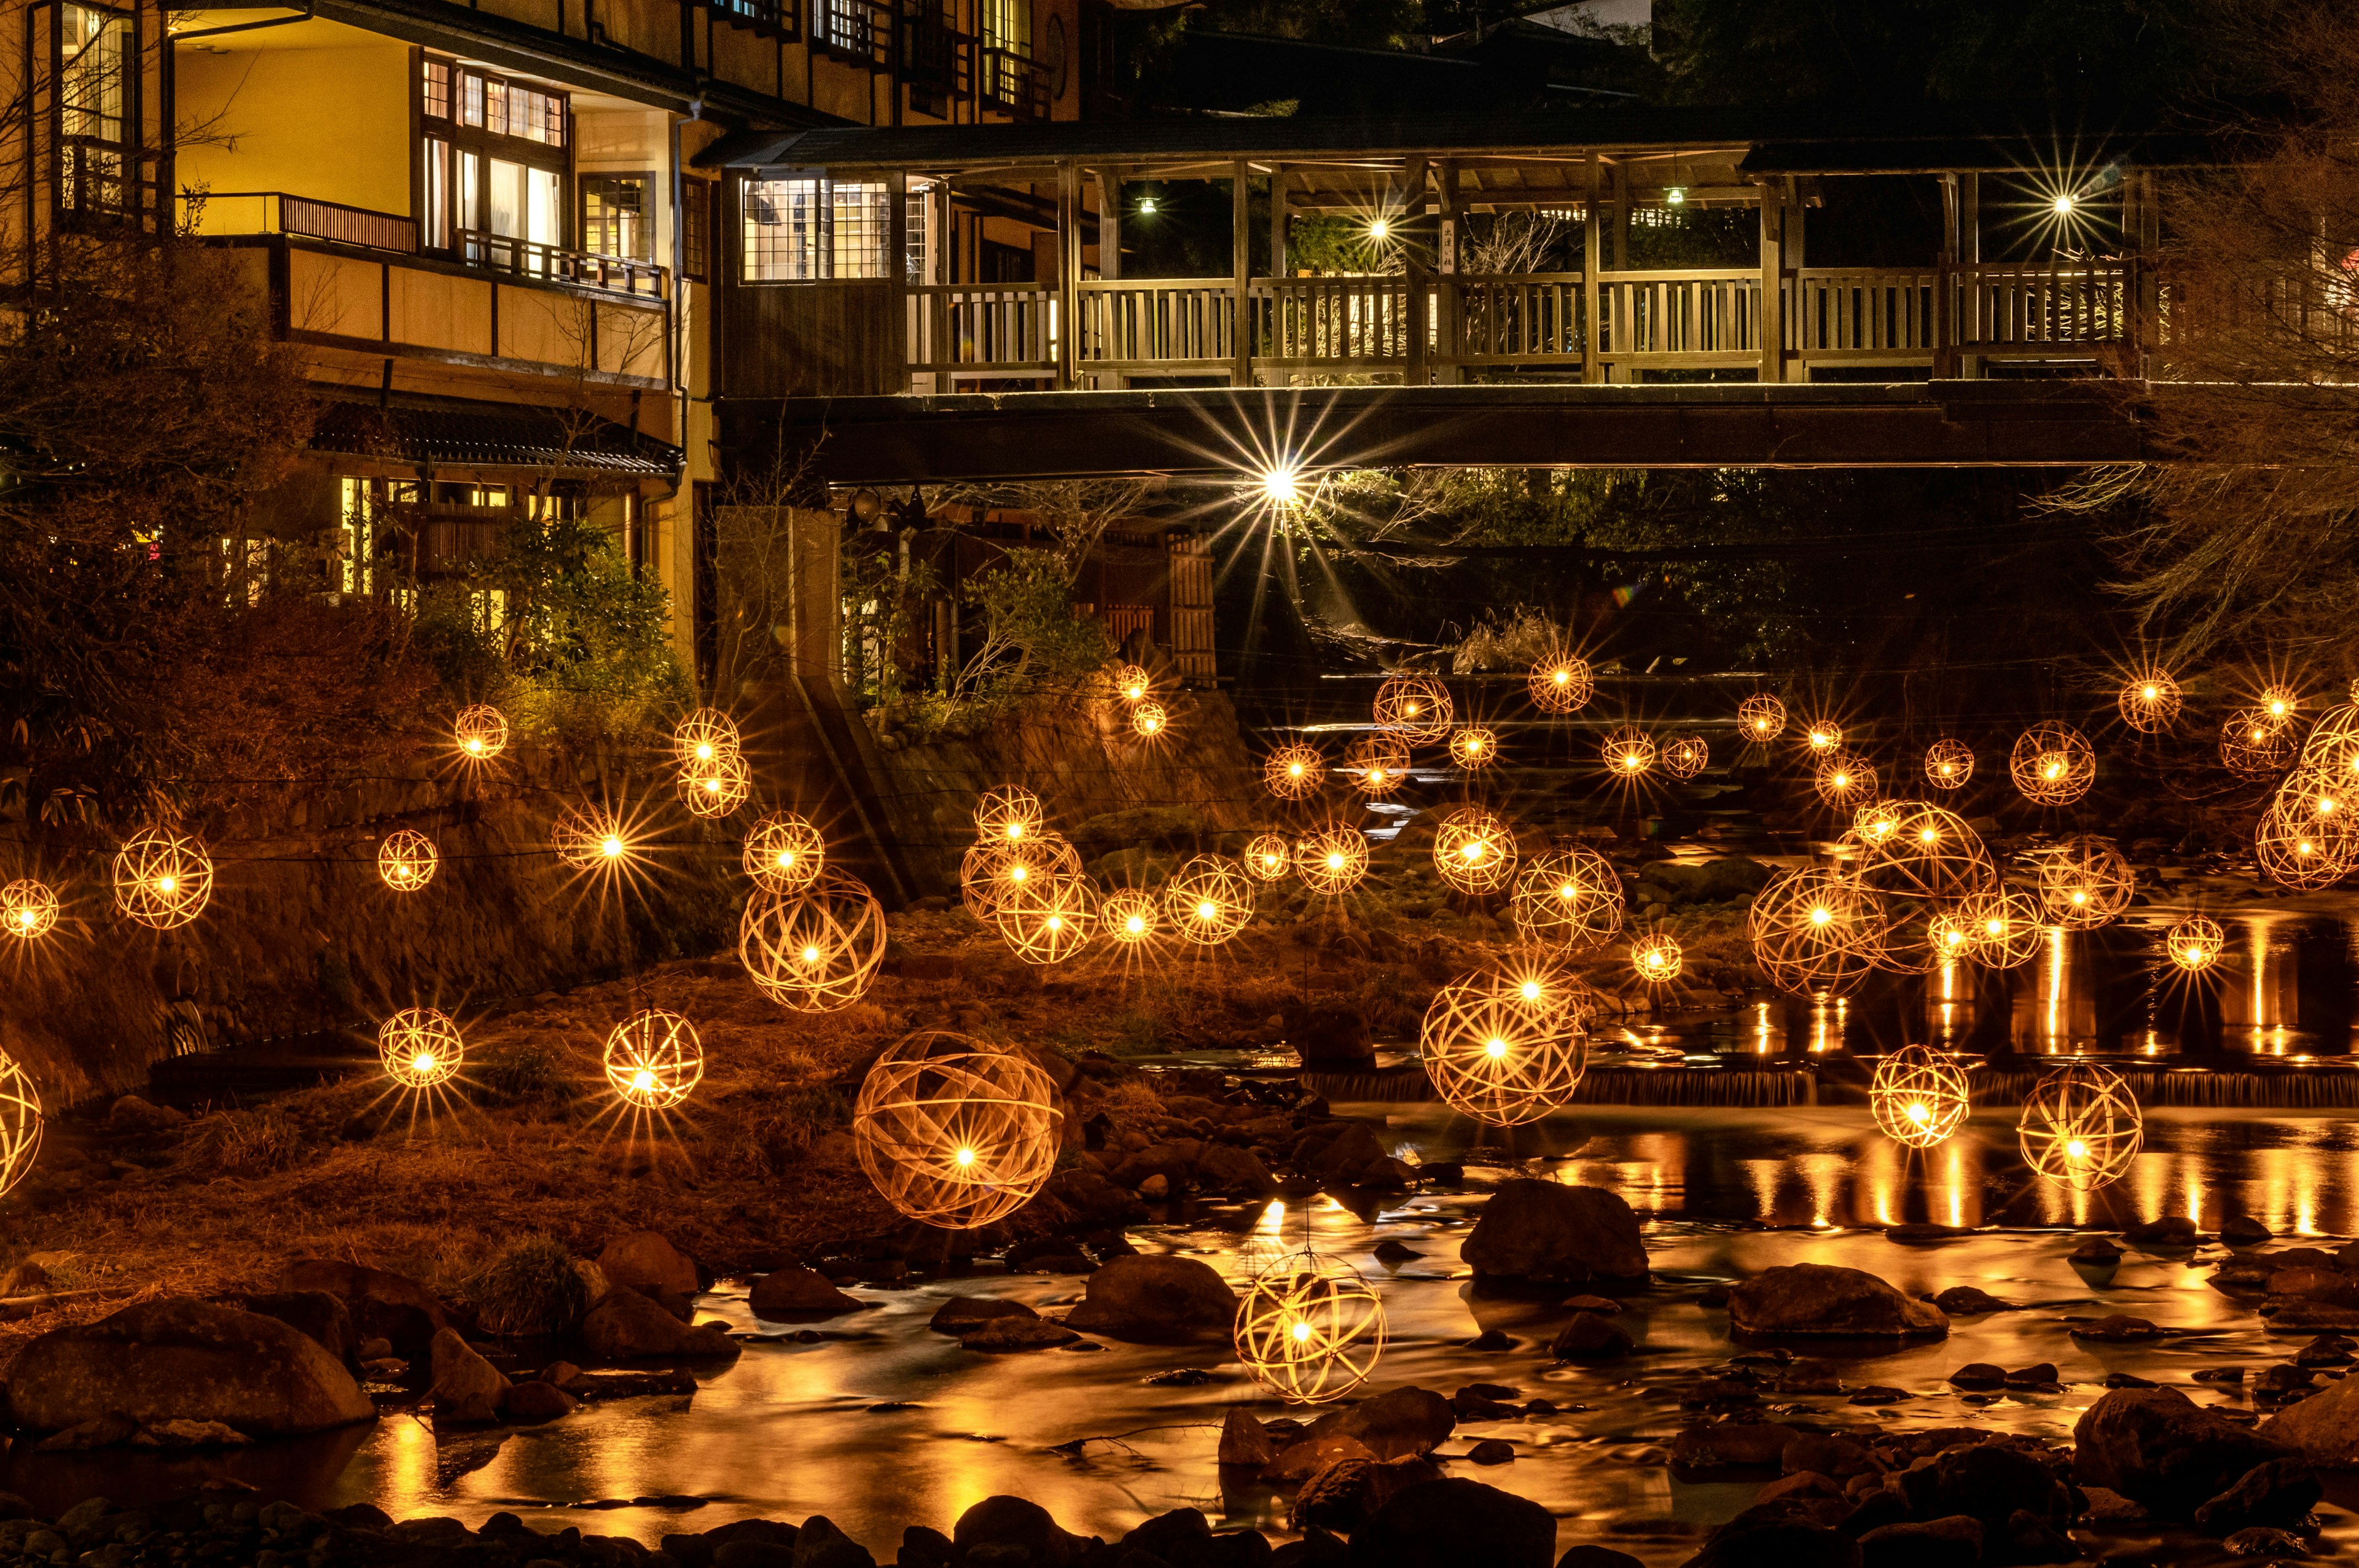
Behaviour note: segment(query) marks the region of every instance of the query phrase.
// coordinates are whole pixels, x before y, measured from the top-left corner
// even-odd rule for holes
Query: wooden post
[[[1783,289],[1784,275],[1783,241],[1784,207],[1781,186],[1773,178],[1760,184],[1758,213],[1760,280],[1756,327],[1759,359],[1758,379],[1764,383],[1781,382],[1785,377]]]
[[[943,177],[934,185],[932,222],[934,232],[932,276],[928,281],[939,287],[930,297],[931,335],[929,346],[929,356],[939,367],[955,362],[955,344],[951,341],[950,301],[947,288],[955,277],[955,249],[958,237],[950,180]],[[950,393],[956,386],[951,371],[938,368],[931,385],[936,393]]]
[[[1959,372],[1956,343],[1958,333],[1952,293],[1954,287],[1959,207],[1957,178],[1952,173],[1940,176],[1943,214],[1940,229],[1934,297],[1934,343],[1931,372],[1933,379],[1952,379]]]
[[[1587,156],[1587,200],[1584,211],[1583,257],[1582,297],[1582,379],[1585,384],[1602,383],[1605,372],[1599,359],[1601,314],[1603,299],[1601,274],[1603,265],[1602,222],[1603,183],[1603,167],[1599,155],[1593,149]]]
[[[1396,232],[1403,236],[1405,285],[1407,291],[1407,332],[1405,384],[1425,384],[1429,378],[1429,338],[1430,328],[1429,280],[1422,266],[1406,248],[1406,232],[1410,224],[1421,220],[1425,209],[1429,160],[1421,155],[1405,160],[1400,208],[1393,219]]]
[[[1460,209],[1456,163],[1444,159],[1436,166],[1440,219],[1437,249],[1437,271],[1440,276],[1440,362],[1434,377],[1439,384],[1456,384],[1461,377],[1458,360],[1467,348],[1463,341],[1463,297],[1457,281]]]
[[[919,335],[911,319],[908,271],[907,172],[897,169],[886,173],[887,220],[886,259],[892,297],[889,352],[896,365],[895,390],[904,392],[915,391],[911,364],[913,340]]]
[[[2151,379],[2160,349],[2160,287],[2154,259],[2159,244],[2159,216],[2154,171],[2138,169],[2128,174],[2129,189],[2136,193],[2136,224],[2133,230],[2125,222],[2124,232],[2130,270],[2127,286],[2132,302],[2132,330],[2134,337],[2127,369],[2139,379]]]
[[[1252,385],[1252,337],[1249,297],[1251,271],[1249,219],[1250,165],[1242,159],[1233,163],[1232,195],[1234,289],[1232,330],[1232,386],[1241,388]]]
[[[1100,279],[1118,282],[1121,276],[1121,227],[1122,170],[1117,167],[1098,171]],[[1120,319],[1123,300],[1117,294],[1103,296],[1103,317],[1111,335],[1116,331],[1114,325]],[[1099,384],[1111,389],[1124,389],[1127,376],[1120,371],[1100,372],[1095,379]],[[1111,341],[1105,347],[1105,353],[1118,358],[1122,351]]]
[[[1631,171],[1626,162],[1612,165],[1614,227],[1613,232],[1613,266],[1614,270],[1628,270],[1628,242],[1632,202]]]
[[[1275,357],[1285,358],[1288,351],[1285,279],[1289,276],[1289,232],[1290,221],[1285,167],[1281,164],[1272,164],[1269,178],[1269,263],[1273,286],[1270,303],[1270,354]],[[1272,384],[1289,384],[1293,380],[1293,372],[1274,370],[1267,373]]]
[[[1957,237],[1954,247],[1954,261],[1962,266],[1971,267],[1980,262],[1979,174],[1969,172],[1956,176],[1958,197]],[[1957,357],[1956,373],[1964,378],[1978,378],[1984,373],[1982,356],[1961,353]]]
[[[1071,265],[1078,253],[1080,221],[1080,176],[1078,167],[1068,162],[1058,167],[1059,196],[1057,219],[1060,233],[1057,303],[1058,318],[1054,385],[1059,391],[1072,388],[1077,361],[1077,266]]]

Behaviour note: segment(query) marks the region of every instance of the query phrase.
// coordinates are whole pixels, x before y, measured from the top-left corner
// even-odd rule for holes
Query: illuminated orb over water
[[[1930,1149],[1948,1140],[1964,1121],[1970,1109],[1966,1076],[1951,1059],[1921,1044],[1908,1044],[1884,1057],[1874,1073],[1870,1087],[1871,1108],[1878,1125],[1886,1135],[1911,1149]]]
[[[2050,1073],[2041,1079],[2025,1103],[2017,1130],[2022,1157],[2039,1177],[2080,1193],[2104,1187],[2125,1173],[2142,1143],[2142,1114],[2124,1077],[2111,1068],[2093,1063],[2075,1063]]]
[[[1234,1327],[1234,1347],[1240,1362],[1256,1380],[1291,1404],[1314,1404],[1339,1398],[1363,1384],[1375,1368],[1386,1343],[1384,1308],[1374,1288],[1348,1264],[1305,1250],[1274,1262],[1257,1273],[1243,1295]]]
[[[887,1048],[868,1071],[854,1105],[853,1130],[858,1161],[881,1195],[903,1215],[938,1228],[973,1229],[1005,1218],[1036,1196],[1056,1166],[1061,1115],[1053,1086],[1044,1069],[1016,1048],[938,1030],[913,1034]]]

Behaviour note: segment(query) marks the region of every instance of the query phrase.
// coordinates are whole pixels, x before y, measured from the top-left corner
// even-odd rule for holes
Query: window
[[[340,590],[346,594],[368,595],[373,589],[375,538],[378,506],[376,489],[368,480],[345,477],[340,480],[342,509],[337,548]]]
[[[710,282],[712,187],[708,181],[689,178],[683,185],[682,228],[682,256],[684,275],[689,281]]]
[[[1031,43],[1030,0],[982,0],[982,34],[985,49],[998,49],[1029,58]]]
[[[582,193],[581,249],[587,253],[644,262],[653,260],[654,233],[647,197],[652,177],[647,174],[582,176],[580,182]]]
[[[126,165],[133,125],[130,104],[133,39],[130,17],[92,7],[68,4],[60,8],[59,103],[60,140],[57,186],[59,204],[71,211],[114,214],[129,211]]]
[[[512,270],[539,273],[550,270],[544,250],[564,247],[568,240],[566,195],[571,172],[566,149],[568,99],[555,89],[487,75],[441,57],[426,58],[419,86],[421,191],[420,236],[424,247]]]
[[[861,57],[875,57],[890,21],[881,23],[875,0],[812,0],[813,41],[822,48]]]
[[[748,282],[877,279],[889,277],[889,189],[882,182],[843,182],[808,177],[747,180],[744,188],[744,279]]]

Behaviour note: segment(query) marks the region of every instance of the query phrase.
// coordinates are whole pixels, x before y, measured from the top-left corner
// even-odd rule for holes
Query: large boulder
[[[310,1336],[340,1361],[350,1362],[355,1356],[359,1342],[352,1314],[341,1297],[319,1290],[234,1295],[217,1298],[221,1303],[278,1320]]]
[[[450,1324],[440,1299],[422,1282],[403,1275],[340,1260],[312,1259],[292,1262],[283,1272],[277,1287],[280,1292],[324,1292],[342,1299],[350,1312],[358,1339],[386,1338],[405,1359],[416,1359],[427,1355],[434,1334]]]
[[[1712,1530],[1701,1552],[1688,1561],[1684,1568],[1861,1568],[1862,1553],[1858,1542],[1835,1530],[1796,1518],[1749,1509]]]
[[[436,1335],[430,1346],[431,1391],[438,1423],[486,1423],[499,1420],[510,1388],[509,1379],[465,1343],[455,1330],[445,1328]]]
[[[999,1495],[983,1498],[962,1514],[953,1528],[952,1540],[957,1551],[972,1557],[985,1546],[1020,1547],[1027,1555],[1020,1560],[1034,1568],[1063,1568],[1079,1556],[1089,1542],[1064,1530],[1040,1505],[1014,1496]]]
[[[699,1293],[702,1284],[695,1263],[658,1231],[643,1230],[620,1236],[608,1242],[595,1261],[611,1286],[637,1291],[677,1309]]]
[[[739,1354],[736,1344],[718,1329],[685,1325],[652,1299],[630,1289],[616,1289],[607,1295],[586,1315],[580,1333],[584,1346],[595,1356],[609,1360],[723,1357]]]
[[[2295,1449],[2312,1465],[2339,1469],[2359,1469],[2359,1375],[2328,1383],[2322,1390],[2267,1419],[2258,1427],[2258,1436]]]
[[[1083,1301],[1063,1320],[1071,1329],[1134,1342],[1167,1343],[1228,1335],[1233,1327],[1239,1300],[1215,1271],[1197,1260],[1164,1255],[1136,1255],[1115,1258],[1090,1275]]]
[[[2136,1500],[2165,1519],[2190,1519],[2198,1507],[2232,1486],[2255,1465],[2293,1452],[2274,1432],[2265,1436],[2201,1407],[2172,1388],[2115,1390],[2105,1393],[2082,1414],[2074,1429],[2073,1478],[2082,1486],[2103,1487]]]
[[[749,1292],[749,1304],[756,1317],[777,1323],[832,1317],[861,1310],[864,1303],[837,1289],[825,1276],[805,1266],[791,1265],[773,1271],[756,1281]]]
[[[1472,1563],[1489,1568],[1553,1568],[1556,1519],[1541,1505],[1469,1479],[1445,1478],[1413,1485],[1378,1508],[1351,1538],[1351,1568],[1460,1568]]]
[[[1644,1282],[1649,1268],[1637,1218],[1622,1197],[1607,1190],[1533,1179],[1516,1179],[1502,1184],[1488,1201],[1462,1248],[1462,1260],[1478,1274],[1565,1282]]]
[[[1323,1415],[1306,1431],[1306,1439],[1343,1434],[1357,1439],[1375,1459],[1380,1461],[1429,1453],[1449,1439],[1456,1426],[1456,1412],[1450,1400],[1435,1391],[1405,1385]]]
[[[306,1433],[370,1419],[375,1408],[340,1361],[309,1335],[277,1319],[214,1303],[169,1296],[128,1306],[101,1320],[43,1333],[25,1346],[10,1372],[5,1396],[15,1423],[31,1430],[50,1433],[117,1412],[146,1425],[176,1421],[217,1422],[253,1437]]]
[[[1947,1314],[1930,1303],[1913,1300],[1883,1280],[1860,1270],[1807,1263],[1773,1267],[1730,1288],[1730,1327],[1739,1333],[1770,1336],[1940,1336],[1948,1334]]]

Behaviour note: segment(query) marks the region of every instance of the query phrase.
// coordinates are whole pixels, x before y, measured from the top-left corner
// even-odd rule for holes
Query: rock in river
[[[1814,1264],[1775,1266],[1731,1288],[1729,1303],[1731,1327],[1737,1332],[1770,1336],[1940,1336],[1948,1334],[1948,1317],[1937,1305],[1912,1300],[1883,1280],[1859,1270]]]
[[[807,1267],[789,1265],[765,1274],[754,1283],[749,1293],[749,1305],[756,1317],[777,1323],[837,1316],[862,1309],[863,1303],[837,1289],[825,1276]]]
[[[2199,1406],[2173,1389],[2114,1390],[2083,1411],[2075,1427],[2074,1480],[2084,1486],[2103,1487],[2136,1500],[2165,1519],[2186,1519],[2201,1505],[2228,1487],[2256,1465],[2291,1452],[2275,1435],[2261,1435]],[[2270,1423],[2273,1428],[2305,1407],[2299,1406]]]
[[[1138,1255],[1116,1258],[1089,1276],[1084,1300],[1065,1317],[1068,1328],[1142,1343],[1165,1343],[1228,1334],[1234,1325],[1238,1299],[1214,1270],[1196,1260],[1173,1256]]]
[[[2341,1469],[2359,1468],[2359,1377],[2347,1377],[2328,1384],[2321,1391],[2268,1419],[2258,1429],[2259,1436],[2298,1450],[2312,1465]]]
[[[1545,1507],[1466,1478],[1449,1478],[1424,1482],[1408,1488],[1378,1509],[1351,1539],[1351,1568],[1443,1568],[1447,1565],[1482,1564],[1484,1568],[1552,1568],[1557,1523]]]
[[[620,1289],[610,1292],[585,1317],[582,1330],[582,1342],[594,1355],[610,1361],[646,1357],[695,1358],[729,1357],[739,1353],[736,1344],[718,1329],[685,1325],[650,1298],[634,1290]]]
[[[169,1297],[136,1303],[95,1322],[54,1330],[32,1339],[17,1357],[7,1382],[7,1402],[17,1425],[49,1433],[117,1411],[145,1424],[177,1420],[216,1421],[252,1436],[310,1433],[368,1419],[375,1409],[344,1367],[310,1336],[276,1319],[216,1303]]]
[[[431,1389],[437,1422],[486,1423],[499,1420],[510,1385],[509,1379],[465,1343],[455,1330],[446,1328],[437,1333],[430,1348]]]
[[[1516,1179],[1499,1184],[1462,1247],[1462,1260],[1478,1274],[1579,1283],[1593,1281],[1641,1283],[1647,1278],[1648,1264],[1637,1218],[1619,1195],[1602,1189],[1530,1179]]]

